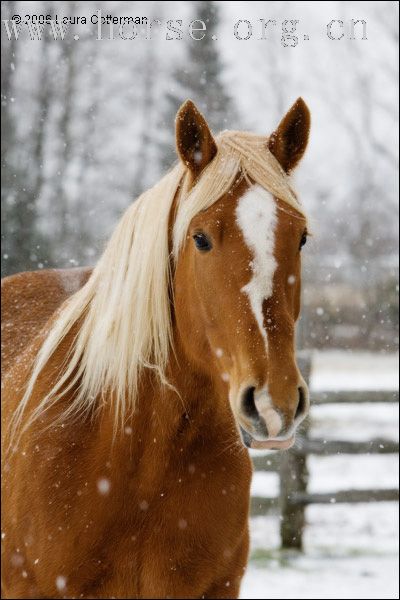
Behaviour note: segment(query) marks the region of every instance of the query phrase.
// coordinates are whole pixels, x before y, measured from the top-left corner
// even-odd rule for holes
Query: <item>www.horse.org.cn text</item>
[[[168,41],[180,41],[188,38],[196,42],[206,41],[212,43],[227,35],[228,31],[234,40],[242,42],[250,40],[268,41],[292,48],[297,46],[302,42],[310,42],[315,36],[301,30],[301,25],[299,19],[287,19],[280,21],[273,19],[261,18],[254,20],[240,19],[232,23],[229,29],[223,32],[215,31],[212,23],[197,19],[186,22],[182,19],[171,19],[164,21],[143,16],[114,16],[110,14],[104,15],[99,11],[87,16],[79,16],[14,14],[10,20],[3,19],[3,29],[8,40],[29,39],[33,41],[40,41],[47,31],[54,40],[62,41],[72,34],[76,41],[87,37],[88,33],[95,36],[98,41],[124,40],[128,41],[141,40],[164,39]],[[332,41],[348,40],[359,41],[367,40],[367,22],[363,19],[351,19],[344,21],[337,18],[321,26],[320,36]]]

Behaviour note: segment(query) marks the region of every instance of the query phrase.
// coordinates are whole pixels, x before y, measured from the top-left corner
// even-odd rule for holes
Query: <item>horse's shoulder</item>
[[[32,271],[21,272],[2,278],[1,283],[2,290],[19,289],[25,289],[34,288],[39,286],[42,288],[47,285],[55,285],[63,288],[68,295],[78,290],[88,279],[92,271],[92,267],[77,267],[79,268],[59,269],[47,269]]]
[[[78,268],[76,269],[53,269],[18,273],[4,278],[1,282],[2,360],[4,369],[19,354],[41,330],[52,315],[65,300],[81,288],[85,284],[91,273],[91,268]]]
[[[91,272],[91,268],[78,268],[76,269],[53,269],[18,273],[4,278],[1,282],[2,308],[2,319],[18,320],[19,316],[29,314],[33,320],[36,316],[40,320],[45,316],[46,320],[65,299],[80,289],[86,282]]]

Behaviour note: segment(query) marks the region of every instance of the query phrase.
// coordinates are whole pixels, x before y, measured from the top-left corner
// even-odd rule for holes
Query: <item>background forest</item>
[[[92,25],[78,27],[79,41],[69,34],[63,41],[55,40],[45,29],[41,40],[9,39],[2,26],[1,114],[2,118],[2,276],[25,270],[94,264],[122,212],[144,190],[156,182],[176,159],[174,148],[174,116],[181,102],[189,96],[199,105],[215,131],[228,128],[270,133],[296,98],[302,95],[311,108],[313,121],[310,148],[296,178],[297,189],[313,223],[313,236],[304,254],[304,306],[300,342],[302,346],[356,348],[392,351],[397,347],[398,246],[397,151],[398,4],[394,2],[201,2],[2,2],[2,20],[17,14],[91,15],[101,8],[103,14],[142,16],[161,20],[182,19],[182,40],[166,40],[164,25],[151,39],[109,40],[106,25],[103,40],[96,40],[97,28]],[[281,44],[281,18],[299,20],[299,31],[308,33],[311,40],[292,47]],[[199,43],[187,34],[187,24],[195,18],[207,22],[207,37]],[[352,19],[365,19],[368,39],[349,39],[347,24]],[[332,19],[343,19],[345,35],[341,40],[330,40],[325,27]],[[252,23],[252,37],[247,40],[236,40],[233,31],[238,18]],[[260,18],[278,21],[265,40],[260,39]]]

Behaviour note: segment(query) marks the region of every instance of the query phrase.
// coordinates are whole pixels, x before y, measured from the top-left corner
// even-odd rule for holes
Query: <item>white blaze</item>
[[[262,335],[267,347],[267,336],[263,324],[263,315],[262,308],[264,300],[272,295],[274,275],[277,265],[274,255],[275,239],[275,231],[277,223],[277,210],[275,201],[272,195],[258,184],[251,187],[239,200],[236,210],[236,218],[246,243],[254,255],[251,265],[252,276],[249,282],[242,289],[247,295]]]
[[[255,393],[255,405],[259,414],[264,420],[267,426],[269,436],[273,438],[277,437],[282,428],[283,424],[281,416],[276,410],[270,397],[267,390],[265,389]]]

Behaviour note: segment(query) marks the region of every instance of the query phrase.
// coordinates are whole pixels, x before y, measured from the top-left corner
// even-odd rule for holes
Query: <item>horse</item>
[[[126,210],[94,268],[25,272],[2,280],[3,366],[3,408],[2,597],[8,598],[237,598],[249,554],[249,501],[252,470],[248,448],[286,450],[294,443],[296,429],[309,411],[308,390],[296,364],[295,328],[300,309],[301,249],[307,239],[307,219],[289,177],[307,149],[311,115],[304,101],[299,97],[270,136],[227,130],[215,137],[197,107],[188,99],[176,115],[176,145],[179,161],[154,187],[144,193]]]

